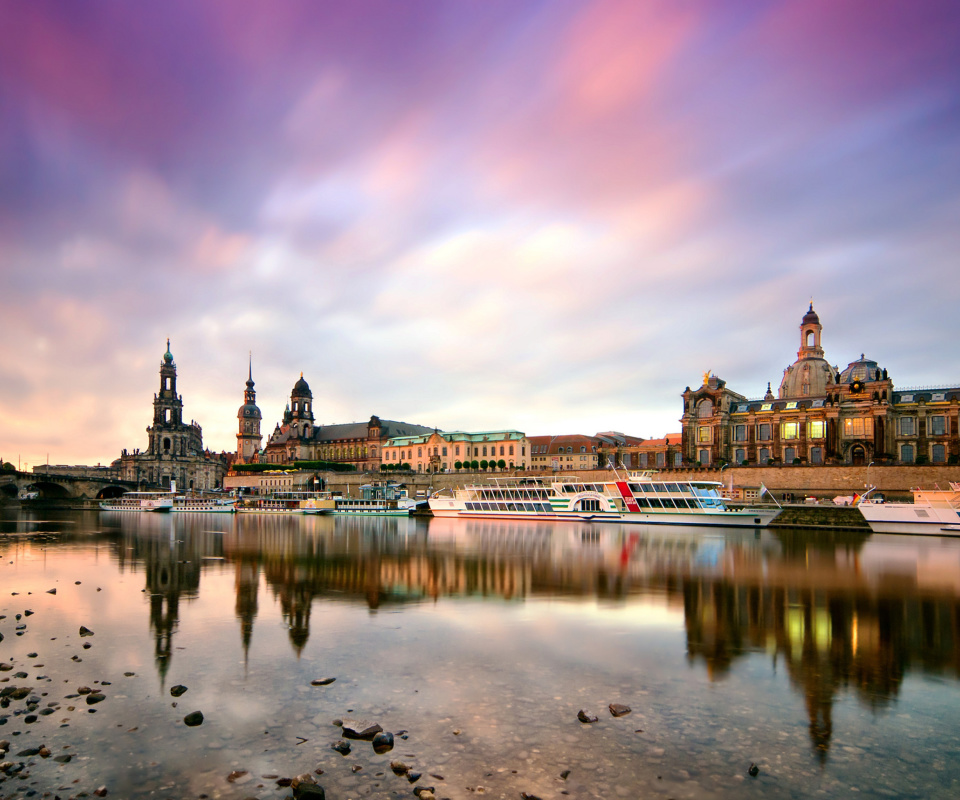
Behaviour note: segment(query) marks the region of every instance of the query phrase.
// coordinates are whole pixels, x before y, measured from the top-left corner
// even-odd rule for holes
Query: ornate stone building
[[[811,304],[800,325],[801,339],[796,361],[785,369],[776,398],[769,383],[764,397],[752,400],[727,388],[725,381],[707,372],[699,389],[683,391],[682,444],[684,463],[714,465],[718,462],[780,464],[957,463],[960,459],[960,432],[958,426],[960,387],[949,387],[895,390],[893,381],[877,362],[862,355],[842,371],[826,362],[821,343],[822,325]]]
[[[178,490],[210,490],[221,487],[227,464],[222,456],[204,451],[202,440],[202,429],[195,421],[185,424],[182,418],[183,403],[176,386],[177,373],[168,338],[167,347],[160,366],[160,390],[154,397],[153,425],[147,427],[148,441],[147,450],[122,451],[120,462],[121,477],[125,480],[168,486],[174,481]]]
[[[313,395],[302,374],[293,389],[281,423],[277,424],[258,459],[263,463],[289,464],[298,461],[327,461],[350,464],[362,471],[379,471],[385,442],[393,436],[414,436],[434,431],[429,427],[390,420],[383,420],[373,415],[368,422],[327,425],[315,425],[313,410]]]
[[[262,438],[260,428],[262,417],[261,413],[256,404],[256,394],[252,377],[252,357],[251,357],[248,376],[244,393],[244,404],[239,408],[237,416],[238,420],[237,447],[236,463],[240,464],[256,462]]]

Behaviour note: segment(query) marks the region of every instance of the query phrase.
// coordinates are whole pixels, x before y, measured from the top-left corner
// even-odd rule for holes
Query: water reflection
[[[9,557],[25,536],[41,536],[47,544],[69,547],[79,541],[107,545],[121,575],[143,575],[157,673],[164,684],[175,656],[177,631],[187,604],[199,598],[208,570],[233,571],[233,612],[245,660],[249,660],[264,591],[279,605],[291,650],[300,656],[311,637],[311,613],[320,600],[364,605],[372,615],[391,608],[458,598],[507,601],[513,605],[544,597],[630,610],[640,600],[658,599],[682,619],[688,663],[720,684],[757,653],[767,654],[774,669],[785,668],[790,685],[805,705],[810,742],[821,763],[828,757],[834,733],[834,707],[842,695],[854,696],[866,709],[881,710],[897,699],[908,672],[957,678],[960,581],[960,540],[761,530],[738,531],[666,528],[610,524],[272,516],[107,514],[44,519],[26,514],[4,518],[0,527],[0,554]]]

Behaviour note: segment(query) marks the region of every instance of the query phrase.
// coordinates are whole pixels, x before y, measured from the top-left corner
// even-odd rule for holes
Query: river
[[[0,711],[0,741],[9,741],[0,778],[0,798],[107,793],[121,798],[286,798],[293,777],[310,772],[330,798],[414,798],[413,789],[433,786],[436,798],[698,798],[879,796],[929,798],[960,796],[960,540],[789,530],[676,529],[664,526],[295,516],[5,511],[0,523],[0,689],[30,687],[26,698],[8,694]],[[337,721],[366,719],[395,734],[393,750],[378,755],[368,741],[352,740],[346,756],[330,748],[344,737]],[[191,728],[183,718],[198,710],[204,722]],[[628,706],[631,712],[614,717],[610,704]],[[389,768],[395,760],[410,768],[401,776]]]

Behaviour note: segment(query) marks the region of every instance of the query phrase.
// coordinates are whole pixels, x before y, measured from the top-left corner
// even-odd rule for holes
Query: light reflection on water
[[[63,797],[103,785],[121,797],[286,797],[290,791],[264,775],[291,777],[320,767],[328,797],[412,797],[411,786],[388,769],[397,757],[425,774],[417,785],[436,785],[439,796],[637,797],[846,796],[853,790],[902,797],[949,797],[958,795],[960,540],[779,531],[694,530],[609,524],[227,515],[175,515],[24,512],[0,517],[0,658],[29,677],[0,671],[0,686],[27,685],[56,711],[27,725],[21,699],[0,710],[0,738],[12,741],[7,759],[26,764],[27,777],[0,775],[0,798],[58,789]],[[334,718],[366,716],[409,736],[386,756],[357,741],[346,758],[328,748],[340,736]],[[69,764],[15,754],[41,744],[75,756]],[[109,681],[92,715],[81,698],[63,699],[82,685],[95,687]],[[181,719],[193,709],[204,712],[204,725],[187,729]],[[613,719],[609,703],[629,704],[632,714]],[[576,721],[581,707],[600,717],[592,726]],[[190,687],[179,700],[168,693],[174,683]],[[329,687],[310,687],[320,677],[337,677]],[[248,772],[233,784],[225,779],[234,769]],[[762,768],[756,779],[746,775],[752,761]],[[80,624],[96,632],[81,641]]]

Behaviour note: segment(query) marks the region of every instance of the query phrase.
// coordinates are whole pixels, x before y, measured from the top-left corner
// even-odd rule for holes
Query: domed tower
[[[262,417],[261,413],[256,404],[256,394],[252,377],[252,356],[251,354],[248,376],[244,393],[244,403],[238,411],[238,418],[239,424],[237,438],[237,464],[250,463],[255,457],[260,448],[261,438],[260,428]]]
[[[825,395],[828,387],[835,383],[835,371],[824,358],[824,352],[821,345],[821,335],[822,329],[818,315],[814,310],[811,302],[808,310],[802,319],[800,327],[801,339],[796,361],[785,370],[778,394],[778,398],[821,397]]]
[[[311,434],[314,418],[312,410],[312,393],[302,374],[296,383],[291,394],[289,423],[303,436],[308,438]]]

